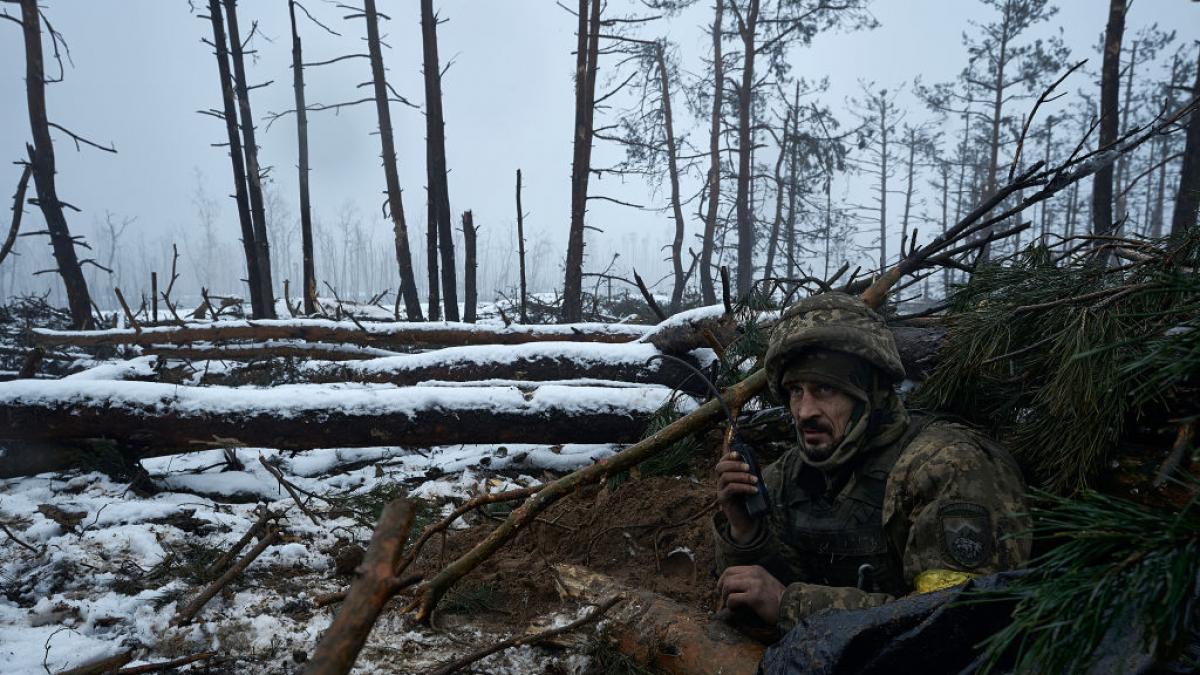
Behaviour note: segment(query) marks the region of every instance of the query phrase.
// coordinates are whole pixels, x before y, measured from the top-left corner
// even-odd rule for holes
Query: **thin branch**
[[[59,130],[71,137],[75,142],[77,151],[80,151],[80,143],[91,146],[103,151],[116,154],[117,151],[110,141],[110,147],[105,147],[76,134],[62,126],[52,122],[47,122],[48,126]]]

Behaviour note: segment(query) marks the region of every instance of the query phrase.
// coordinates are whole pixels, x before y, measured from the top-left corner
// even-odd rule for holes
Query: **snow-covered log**
[[[351,344],[331,344],[316,342],[270,340],[262,342],[241,343],[232,345],[218,344],[155,344],[141,347],[143,354],[183,360],[225,360],[234,361],[282,358],[317,359],[329,361],[346,361],[370,359],[398,355],[395,351]]]
[[[671,360],[661,359],[649,360],[660,352],[651,344],[610,344],[561,342],[503,346],[479,346],[453,347],[416,354],[401,355],[346,363],[312,362],[301,365],[298,372],[291,376],[293,382],[331,383],[336,382],[374,383],[410,386],[429,381],[470,382],[493,380],[531,381],[602,380],[641,384],[659,384],[693,393],[707,393],[703,381],[690,370]],[[233,370],[211,373],[200,381],[207,383],[237,385],[246,377],[262,377],[258,372]],[[683,355],[683,359],[712,378],[716,360],[712,351],[706,349]]]
[[[362,345],[388,349],[409,349],[418,347],[493,344],[508,345],[547,341],[628,342],[642,337],[654,328],[646,325],[585,323],[581,324],[487,326],[463,323],[358,323],[311,319],[280,320],[194,322],[179,326],[145,327],[140,332],[130,329],[82,331],[60,331],[34,328],[32,340],[40,346],[81,346],[181,344],[200,342],[291,340]]]
[[[69,380],[8,382],[0,391],[0,478],[75,466],[80,446],[102,438],[141,456],[158,456],[227,445],[298,449],[397,445],[411,447],[479,443],[625,443],[638,439],[648,418],[671,396],[671,389],[662,386],[606,387],[545,385],[530,389],[512,386],[396,387],[377,385],[284,385],[271,388],[188,387],[146,382]]]

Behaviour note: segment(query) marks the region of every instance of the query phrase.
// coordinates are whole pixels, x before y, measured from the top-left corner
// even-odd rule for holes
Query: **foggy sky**
[[[138,219],[134,227],[141,237],[175,239],[195,230],[198,175],[209,195],[220,198],[223,235],[236,242],[239,231],[226,150],[209,145],[226,140],[222,121],[195,112],[221,106],[213,54],[200,40],[210,36],[210,24],[189,12],[187,0],[46,0],[45,13],[69,42],[73,64],[67,65],[65,82],[48,86],[49,119],[101,143],[113,142],[120,154],[76,150],[68,138],[55,131],[59,195],[84,211],[67,215],[73,232],[92,236],[94,222],[107,211]],[[501,259],[485,262],[494,266],[516,265],[511,243],[515,224],[514,171],[524,169],[527,238],[541,242],[541,291],[559,285],[569,217],[575,18],[549,0],[442,0],[434,4],[446,22],[439,26],[439,50],[447,73],[443,80],[451,206],[455,216],[469,208]],[[793,50],[793,71],[809,79],[830,78],[830,90],[820,98],[848,123],[845,98],[858,93],[860,79],[893,88],[920,75],[927,82],[950,81],[966,61],[960,38],[970,20],[988,21],[988,9],[971,0],[878,0],[872,10],[882,26],[874,31],[819,36],[811,47]],[[346,205],[353,205],[386,246],[391,225],[381,215],[383,180],[372,104],[309,115],[311,178],[315,216],[327,223]],[[263,116],[294,107],[286,0],[242,0],[238,14],[244,35],[259,21],[256,58],[247,65],[252,83],[275,82],[251,93],[263,165],[272,165],[273,187],[297,217],[295,117],[284,118],[267,130]],[[588,269],[602,268],[613,251],[644,268],[662,256],[652,248],[669,243],[674,228],[668,211],[640,211],[592,201],[587,222],[606,231],[588,234]],[[29,131],[24,89],[24,57],[19,27],[0,21],[0,159],[0,191],[6,198],[2,223],[8,223],[7,198],[21,170],[8,162],[22,158]],[[392,114],[414,258],[423,257],[425,217],[424,119],[420,110],[393,103]],[[418,3],[380,0],[379,9],[393,18],[384,24],[389,83],[416,105],[423,105]],[[1074,59],[1091,57],[1090,68],[1099,70],[1095,46],[1106,24],[1107,0],[1060,0],[1060,13],[1040,35],[1061,29]],[[362,20],[342,21],[345,11],[319,0],[308,0],[308,9],[342,36],[332,36],[301,18],[306,62],[364,50]],[[336,65],[305,70],[308,103],[332,103],[370,96],[368,60],[356,58]],[[710,3],[703,2],[682,16],[646,26],[643,37],[667,36],[680,45],[683,68],[698,73],[709,50]],[[1200,26],[1200,3],[1183,0],[1142,0],[1132,4],[1125,35],[1153,22],[1180,29],[1184,41],[1190,26]],[[666,206],[666,191],[651,192],[641,181],[593,178],[591,192],[658,207]],[[675,126],[706,147],[706,120],[693,120],[677,101]],[[593,165],[614,165],[623,151],[598,141]],[[849,178],[838,187],[841,199],[857,200],[863,180]],[[900,100],[914,120],[930,116],[907,92]],[[40,213],[30,207],[23,230],[41,229]],[[611,11],[636,10],[641,4],[612,0]],[[689,208],[688,243],[700,225]],[[1077,77],[1070,91],[1093,86],[1089,78]],[[44,238],[24,238],[21,247],[45,245]],[[683,191],[690,194],[701,177],[693,175]],[[41,283],[58,286],[57,276],[43,275]],[[600,92],[604,90],[606,61],[602,59]]]

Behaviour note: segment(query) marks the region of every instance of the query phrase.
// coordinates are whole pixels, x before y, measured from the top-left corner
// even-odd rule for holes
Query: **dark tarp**
[[[1021,572],[1008,572],[972,580],[961,587],[903,598],[879,607],[850,611],[824,611],[804,620],[766,651],[759,668],[760,675],[852,675],[912,673],[975,673],[982,664],[976,645],[1006,625],[1015,601],[965,602],[964,592],[1002,590]],[[1099,653],[1088,672],[1117,674],[1195,672],[1177,664],[1156,670],[1140,644],[1140,632],[1129,625],[1101,642],[1108,647]],[[1003,664],[993,672],[1008,672]],[[1197,649],[1195,639],[1187,652]]]

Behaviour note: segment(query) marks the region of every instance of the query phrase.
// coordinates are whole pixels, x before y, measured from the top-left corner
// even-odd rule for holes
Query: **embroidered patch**
[[[939,507],[938,515],[941,522],[942,549],[951,560],[968,569],[974,568],[989,560],[992,555],[992,537],[989,511],[984,506],[968,502],[950,502]]]

